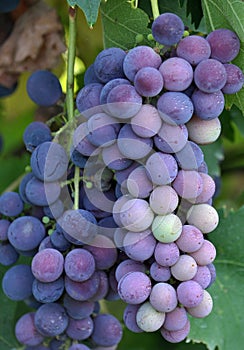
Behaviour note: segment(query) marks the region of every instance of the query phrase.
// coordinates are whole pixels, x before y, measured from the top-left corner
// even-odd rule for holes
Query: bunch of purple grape
[[[214,281],[216,276],[214,262],[216,251],[208,236],[218,225],[218,215],[212,204],[216,184],[209,174],[200,146],[214,142],[220,136],[221,126],[219,118],[224,108],[224,95],[238,92],[242,87],[244,78],[240,68],[230,62],[239,54],[240,43],[236,34],[226,28],[212,31],[206,38],[196,35],[183,36],[185,26],[179,17],[171,13],[164,13],[153,22],[152,33],[157,45],[155,50],[148,46],[138,46],[128,51],[113,47],[101,51],[85,74],[85,86],[77,93],[76,104],[80,116],[62,128],[65,136],[60,138],[61,131],[54,138],[49,127],[41,122],[33,122],[26,129],[23,137],[27,150],[31,152],[31,171],[21,181],[18,192],[6,192],[0,198],[0,262],[7,266],[17,263],[20,254],[30,258],[30,264],[14,264],[4,275],[2,285],[4,293],[12,300],[24,300],[33,309],[17,321],[15,332],[17,339],[29,349],[55,349],[64,347],[70,350],[115,349],[122,338],[122,326],[114,316],[100,310],[101,300],[122,300],[126,305],[122,319],[127,328],[135,333],[160,331],[165,340],[174,343],[184,340],[191,330],[188,315],[198,318],[209,316],[213,306],[212,298],[207,289]],[[54,105],[61,97],[62,91],[58,80],[51,72],[39,71],[32,74],[27,83],[27,91],[31,99],[40,105]]]

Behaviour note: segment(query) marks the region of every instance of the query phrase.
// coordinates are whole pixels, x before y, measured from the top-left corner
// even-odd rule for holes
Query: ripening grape
[[[217,60],[213,59],[205,59],[207,60],[202,60],[197,66],[195,69],[194,74],[194,81],[198,88],[202,91],[208,93],[212,93],[217,92],[222,89],[225,85],[227,80],[227,74],[225,68],[223,64]]]
[[[152,34],[155,40],[161,44],[166,45],[173,45],[179,42],[182,36],[183,36],[184,28],[184,24],[180,17],[179,18],[176,14],[170,13],[163,13],[155,19],[152,25]]]
[[[209,58],[211,53],[211,49],[209,44],[207,40],[204,38],[198,35],[191,35],[182,39],[178,44],[176,50],[177,56],[183,58],[187,61],[192,65],[195,66],[203,60]]]

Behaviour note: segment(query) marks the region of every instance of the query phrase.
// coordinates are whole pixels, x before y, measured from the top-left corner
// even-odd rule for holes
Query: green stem
[[[160,14],[158,3],[158,0],[150,0],[151,1],[151,5],[154,21]]]
[[[69,7],[69,30],[68,51],[67,72],[67,84],[66,99],[66,103],[68,118],[69,121],[73,120],[74,116],[74,69],[76,50],[76,8],[74,7]]]
[[[80,168],[76,166],[75,166],[74,183],[74,208],[75,210],[79,209],[79,192],[80,176]]]

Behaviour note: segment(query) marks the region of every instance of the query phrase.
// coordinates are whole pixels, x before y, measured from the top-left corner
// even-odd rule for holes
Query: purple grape
[[[41,242],[38,248],[38,251],[40,251],[47,248],[55,248],[52,243],[51,241],[51,237],[50,236],[46,236]]]
[[[122,78],[124,77],[123,66],[123,62],[126,55],[125,51],[119,48],[115,47],[111,47],[103,50],[98,54],[94,62],[94,71],[96,75],[101,82],[106,83],[113,79],[118,78]]]
[[[189,333],[190,331],[190,322],[191,321],[187,320],[186,324],[182,329],[175,331],[169,331],[162,327],[161,332],[162,335],[164,339],[171,343],[179,343],[185,339]]]
[[[96,293],[90,299],[90,301],[99,301],[106,298],[106,297],[109,292],[109,280],[106,272],[98,270],[97,272],[99,276],[99,280],[100,280],[98,289]]]
[[[161,151],[167,153],[173,153],[178,152],[186,145],[188,137],[188,131],[185,125],[171,125],[163,122],[162,126],[158,132],[154,137],[154,143],[157,148]]]
[[[187,253],[191,253],[197,251],[202,246],[204,239],[204,237],[202,233],[198,228],[191,225],[183,225],[181,234],[177,241],[175,242],[180,250]]]
[[[66,291],[70,297],[78,301],[86,301],[90,299],[97,293],[99,287],[100,281],[100,277],[99,275],[96,271],[88,280],[81,282],[77,282],[72,280],[67,276],[65,276],[65,287]]]
[[[62,89],[60,83],[58,79],[52,72],[45,70],[37,70],[31,74],[27,81],[26,89],[29,96],[32,101],[41,106],[50,106],[56,104],[59,99],[61,98],[62,94]]]
[[[136,74],[134,80],[134,85],[138,93],[143,96],[148,97],[152,97],[157,95],[162,91],[164,84],[163,76],[162,75],[160,71],[155,68],[151,67],[142,67]]]
[[[83,155],[76,149],[75,149],[72,147],[70,155],[70,159],[72,163],[76,166],[77,166],[82,169],[84,168],[87,161],[87,157]],[[92,148],[92,145],[91,146]]]
[[[211,313],[213,306],[213,301],[211,296],[208,291],[204,290],[203,293],[203,300],[197,306],[189,308],[187,308],[187,312],[192,316],[196,318],[203,318],[207,316]]]
[[[41,206],[48,206],[56,202],[60,195],[61,191],[61,187],[59,183],[57,182],[44,182],[39,180],[35,177],[33,176],[28,182],[26,186],[26,195],[28,202],[32,204],[32,205]]]
[[[136,316],[137,312],[140,307],[140,303],[139,305],[128,304],[125,309],[123,313],[123,320],[127,328],[134,333],[140,333],[144,332],[139,328],[136,321]]]
[[[36,300],[41,303],[48,303],[56,301],[62,296],[64,289],[64,281],[62,277],[61,277],[56,280],[52,282],[41,282],[36,279],[33,281],[32,290],[33,295]]]
[[[150,206],[153,211],[157,214],[161,215],[165,215],[171,213],[173,213],[177,207],[179,202],[179,200],[178,196],[176,192],[171,186],[165,185],[163,186],[156,186],[151,193],[149,199]]]
[[[2,280],[2,288],[5,295],[11,300],[18,301],[26,299],[32,295],[32,285],[34,278],[29,265],[21,264],[10,267],[5,273]]]
[[[168,312],[173,311],[176,307],[178,302],[176,292],[174,288],[171,284],[162,282],[158,283],[156,283],[152,288],[149,300],[151,304],[157,311],[162,312]]]
[[[8,238],[10,243],[18,250],[25,251],[29,251],[37,248],[45,236],[45,228],[40,220],[32,216],[22,216],[14,220],[10,225],[8,229]]]
[[[64,260],[63,256],[58,250],[51,248],[47,248],[40,251],[36,254],[32,260],[31,267],[32,272],[35,277],[38,281],[45,282],[52,282],[58,279],[61,275],[63,271],[64,264]]]
[[[141,262],[130,259],[126,259],[119,263],[115,271],[115,277],[117,281],[118,282],[119,282],[121,278],[125,275],[130,272],[141,272],[145,273],[146,272],[146,268],[144,264]]]
[[[224,109],[225,100],[224,97],[223,93],[220,91],[215,92],[211,93],[207,93],[200,90],[196,89],[193,93],[191,98],[194,106],[194,113],[200,118],[204,120],[210,120],[216,118],[220,116]]]
[[[203,299],[203,289],[200,284],[194,281],[190,280],[188,281],[184,281],[179,284],[177,288],[177,296],[179,301],[183,306],[187,308],[194,307],[200,304],[200,303]]]
[[[96,76],[94,68],[94,63],[87,67],[87,68],[84,74],[84,85],[87,85],[93,83],[101,83],[101,82],[97,76]]]
[[[137,114],[131,119],[131,127],[135,134],[141,137],[149,138],[152,137],[157,134],[160,129],[162,125],[162,119],[161,119],[157,110],[153,105],[149,104],[143,104],[141,108]]]
[[[180,255],[180,254],[179,250],[177,246],[174,242],[170,243],[164,243],[158,242],[155,248],[155,250],[154,254],[156,262],[160,265],[164,267],[169,267],[175,264],[177,261]]]
[[[217,60],[213,59],[207,59],[200,62],[195,69],[194,74],[194,79],[195,83],[200,90],[207,93],[212,93],[217,92],[225,86],[227,79],[227,74],[225,68],[223,64]]]
[[[165,318],[165,320],[163,326],[164,329],[170,331],[178,331],[182,329],[186,325],[188,318],[186,310],[184,307],[179,307],[177,306],[173,311],[166,313]]]
[[[178,169],[176,161],[172,155],[161,152],[155,152],[147,159],[146,164],[146,168],[149,178],[154,184],[159,185],[165,185],[169,184],[175,179],[177,175]]]
[[[64,211],[64,205],[61,199],[58,199],[57,201],[49,205],[50,206],[43,207],[44,214],[51,219],[59,218],[63,213]]]
[[[203,189],[203,182],[202,178],[198,172],[194,170],[180,170],[177,175],[172,185],[174,189],[180,197],[189,200],[197,198],[201,193]]]
[[[65,237],[63,233],[57,229],[55,229],[52,233],[50,237],[50,242],[51,240],[52,247],[62,252],[64,252],[68,250],[71,246],[71,242],[68,241]]]
[[[8,239],[8,229],[11,223],[9,220],[5,219],[0,219],[0,241],[7,241]]]
[[[117,78],[109,81],[105,84],[101,92],[100,99],[100,104],[104,106],[103,107],[106,111],[106,107],[105,105],[107,102],[107,98],[110,91],[115,87],[119,85],[126,84],[130,85],[131,84],[129,80],[121,78]]]
[[[5,241],[1,242],[0,240],[0,264],[5,265],[3,266],[8,266],[13,264],[16,263],[19,257],[19,254],[15,249],[8,241]]]
[[[16,192],[8,191],[10,192],[4,192],[0,197],[0,214],[11,217],[12,216],[17,216],[23,211],[24,207],[23,202],[19,194]]]
[[[65,310],[60,304],[56,303],[46,303],[48,304],[44,304],[38,308],[35,314],[34,323],[35,321],[35,326],[40,333],[45,336],[52,337],[53,337],[57,336],[61,334],[65,331],[67,327],[69,322],[69,318],[66,313]]]
[[[216,269],[213,263],[211,263],[207,265],[208,268],[210,272],[211,276],[211,280],[208,286],[209,287],[213,284],[216,278]]]
[[[197,282],[201,285],[203,289],[206,289],[209,285],[211,281],[211,274],[209,269],[208,266],[198,266],[197,269],[197,271],[194,277],[193,276],[193,280]]]
[[[23,140],[27,150],[31,152],[33,152],[35,148],[44,142],[50,142],[52,139],[51,131],[49,127],[45,123],[37,121],[35,121],[31,123],[25,128],[23,135]]]
[[[131,195],[137,198],[147,198],[150,194],[153,188],[153,186],[152,182],[148,178],[146,170],[144,166],[140,166],[138,167],[132,171],[128,177],[126,184],[129,192]]]
[[[127,54],[124,60],[123,67],[125,74],[130,81],[134,81],[136,73],[142,68],[146,67],[150,67],[157,68],[159,67],[162,61],[160,55],[155,52],[151,47],[147,46],[138,46],[133,48],[127,53]]]
[[[191,256],[186,254],[182,254],[177,261],[172,267],[171,265],[171,273],[173,277],[179,281],[185,281],[193,279],[194,281],[194,278],[197,272],[198,267],[196,261]]]
[[[101,315],[97,315],[94,319],[94,330],[91,336],[93,342],[99,346],[109,347],[110,346],[116,345],[121,341],[122,337],[122,333],[123,333],[121,324],[120,323],[113,315],[107,314],[99,314]]]
[[[182,58],[178,57],[173,57],[164,61],[159,68],[159,72],[162,74],[164,83],[164,88],[170,91],[183,91],[187,89],[191,84],[193,80],[193,71],[192,67],[189,62]]]
[[[182,170],[198,170],[198,169],[204,160],[204,155],[201,149],[195,142],[191,141],[187,141],[186,145],[178,152],[175,153],[175,158],[179,166]]]
[[[90,350],[90,348],[83,344],[74,344],[67,349],[69,350]]]
[[[207,40],[204,38],[198,35],[191,35],[182,39],[178,44],[176,50],[177,56],[182,58],[188,61],[191,65],[195,66],[203,60],[209,58],[211,53],[211,49],[209,44]]]
[[[83,319],[89,317],[93,312],[95,305],[95,303],[91,301],[79,301],[72,298],[67,294],[65,294],[63,300],[63,304],[67,314],[72,318],[75,319]]]
[[[91,144],[88,139],[87,137],[88,135],[88,130],[87,123],[83,122],[85,123],[81,123],[75,130],[73,136],[73,145],[74,149],[82,155],[85,156],[95,156],[98,152],[97,147]]]
[[[152,34],[154,38],[158,43],[169,46],[172,45],[176,44],[179,42],[183,35],[184,29],[184,24],[180,17],[175,14],[166,12],[160,15],[153,21],[152,28]]]
[[[208,35],[206,39],[210,45],[211,49],[211,57],[218,60],[223,63],[226,63],[231,61],[238,55],[240,48],[240,41],[236,33],[228,29],[221,28],[215,30],[208,34]]]
[[[92,108],[100,105],[100,96],[102,89],[104,85],[100,83],[91,83],[84,86],[84,87],[80,89],[76,97],[76,106],[79,112],[86,116],[89,116],[86,114],[91,112],[89,111],[94,109]]]
[[[69,322],[68,326],[65,331],[66,333],[71,339],[76,340],[84,340],[90,337],[93,331],[93,322],[91,317],[87,317],[80,320],[69,318]]]
[[[35,346],[41,344],[44,340],[44,339],[43,335],[39,333],[35,326],[34,320],[35,314],[34,312],[28,312],[20,317],[17,322],[15,326],[15,335],[18,341],[22,344],[30,346]]]
[[[192,101],[187,95],[182,92],[168,91],[160,96],[157,102],[157,106],[160,116],[162,120],[169,124],[174,125],[179,125],[184,124],[190,120],[193,114],[194,107]]]
[[[195,259],[195,261],[200,265],[207,265],[211,264],[214,260],[216,256],[216,249],[213,244],[213,243],[208,240],[204,239],[203,243],[200,248],[196,251],[189,254]]]
[[[150,275],[153,280],[159,282],[166,282],[170,279],[171,275],[171,272],[169,267],[162,266],[160,265],[155,261],[155,263],[154,261],[150,267]]]
[[[64,262],[64,266],[65,272],[69,278],[73,280],[73,281],[82,282],[89,279],[95,271],[95,261],[92,254],[88,251],[85,249],[81,248],[77,248],[72,250],[66,255]]]
[[[226,83],[222,89],[222,92],[225,94],[232,94],[236,93],[241,90],[242,87],[244,82],[244,76],[242,70],[237,66],[233,64],[224,64],[225,70],[226,68],[227,78]]]
[[[131,165],[133,161],[122,154],[116,142],[110,146],[103,148],[102,153],[102,157],[105,164],[108,168],[116,171],[120,171],[126,169]]]
[[[203,173],[199,173],[202,179],[203,187],[202,191],[194,200],[193,198],[193,203],[205,203],[209,201],[214,195],[216,188],[215,182],[211,176],[207,174]]]
[[[18,190],[18,192],[21,198],[24,203],[30,204],[30,203],[26,195],[26,186],[30,179],[32,179],[34,176],[33,172],[32,172],[25,174],[21,181]]]
[[[136,233],[134,232],[128,232],[125,237],[123,241],[124,250],[128,257],[136,261],[138,261],[142,262],[149,259],[152,255],[153,255],[156,244],[156,240],[149,229],[145,231]]]
[[[130,272],[126,274],[119,280],[118,287],[118,293],[121,299],[125,302],[129,304],[139,304],[145,301],[149,296],[151,292],[151,283],[150,279],[145,273],[137,271],[133,272]]]

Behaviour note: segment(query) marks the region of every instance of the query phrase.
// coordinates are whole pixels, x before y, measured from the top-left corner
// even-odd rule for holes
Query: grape
[[[7,241],[8,239],[8,229],[11,223],[9,220],[5,219],[0,219],[0,241]]]
[[[70,317],[68,326],[66,329],[66,333],[71,339],[76,340],[84,340],[88,338],[89,338],[93,331],[93,322],[91,317],[88,317],[80,320],[76,320],[71,318]]]
[[[183,225],[181,234],[179,238],[175,242],[180,250],[187,253],[191,253],[197,251],[202,246],[204,239],[204,237],[202,233],[197,227],[190,225]]]
[[[211,263],[207,265],[208,268],[210,272],[211,276],[211,280],[208,286],[209,287],[213,284],[216,278],[216,269],[213,263]]]
[[[184,30],[184,24],[180,17],[175,14],[166,12],[160,15],[153,21],[152,28],[152,34],[154,38],[157,42],[161,44],[170,46],[178,43],[182,37]]]
[[[197,272],[197,264],[195,260],[190,255],[182,254],[177,261],[172,267],[171,265],[171,274],[179,281],[186,281],[192,279],[193,279]]]
[[[165,314],[164,312],[160,312],[154,309],[150,303],[151,302],[145,302],[145,303],[141,305],[137,312],[136,317],[136,321],[138,325],[139,328],[146,332],[154,332],[158,330],[162,327],[165,318]]]
[[[153,186],[147,175],[146,170],[144,166],[140,166],[138,167],[132,171],[128,177],[126,184],[129,192],[132,196],[142,198],[147,198],[150,194],[153,188]]]
[[[187,308],[194,307],[200,304],[200,303],[203,299],[203,289],[200,285],[200,284],[194,281],[190,280],[188,281],[184,281],[179,284],[177,288],[177,296],[179,301],[183,306]]]
[[[170,268],[165,266],[162,266],[155,261],[155,262],[152,263],[150,267],[150,275],[153,280],[159,282],[165,282],[169,280],[171,276]]]
[[[193,110],[194,108],[193,104],[191,100],[187,95],[182,92],[168,91],[160,96],[157,102],[157,106],[159,114],[163,121],[169,124],[174,125],[179,125],[184,124],[190,120],[193,114]]]
[[[190,322],[188,319],[185,325],[182,329],[174,331],[169,331],[164,328],[164,326],[161,330],[161,333],[164,339],[171,343],[179,343],[185,339],[189,333],[190,331]]]
[[[119,263],[115,271],[115,277],[117,281],[118,282],[119,282],[121,278],[125,275],[130,272],[141,272],[145,273],[146,269],[145,265],[141,262],[130,259],[126,259]]]
[[[1,84],[0,85],[0,98],[6,97],[9,96],[14,93],[17,87],[17,83],[14,84],[14,85],[10,87],[11,88],[5,86]]]
[[[42,224],[40,220],[32,216],[23,216],[15,219],[10,225],[8,229],[8,238],[11,244],[18,250],[25,251],[29,251],[37,248],[45,236],[45,228],[43,224]]]
[[[101,82],[97,76],[96,76],[94,68],[94,63],[93,63],[89,66],[88,66],[84,74],[84,85],[87,85],[93,83],[101,83]]]
[[[217,140],[220,135],[221,131],[221,125],[220,121],[218,117],[214,118],[215,119],[205,120],[200,118],[196,115],[194,115],[186,125],[188,131],[189,139],[189,140],[193,141],[198,144],[201,145],[212,143]]]
[[[197,198],[201,193],[203,189],[203,182],[202,178],[198,172],[194,170],[180,170],[177,175],[172,185],[174,189],[180,197],[181,197],[188,200]]]
[[[38,105],[43,106],[51,106],[57,103],[57,101],[61,98],[62,94],[62,89],[60,83],[58,79],[52,72],[45,70],[37,70],[31,74],[27,81],[26,88],[28,94],[31,100]]]
[[[98,223],[99,228],[98,230],[100,234],[108,237],[109,238],[113,239],[114,237],[115,229],[118,227],[114,220],[112,215],[101,219]]]
[[[38,308],[35,314],[35,318],[34,319],[35,325],[38,331],[45,336],[52,337],[62,334],[64,332],[68,325],[69,319],[65,311],[65,310],[60,304],[56,303],[47,303],[49,304],[44,304]]]
[[[142,329],[138,327],[136,320],[136,318],[137,312],[140,307],[140,305],[138,305],[128,304],[125,309],[123,313],[123,320],[127,328],[134,333],[142,333],[143,331]]]
[[[86,346],[87,345],[81,344],[73,344],[72,346],[67,349],[70,350],[89,350],[91,349]]]
[[[205,239],[201,247],[196,251],[190,254],[195,260],[199,265],[207,265],[211,264],[214,260],[216,256],[216,249],[213,244],[213,243]]]
[[[146,231],[136,233],[134,232],[128,232],[125,237],[123,241],[124,250],[128,257],[136,261],[144,261],[148,259],[153,255],[156,244],[156,241],[150,230],[146,230]]]
[[[34,278],[29,265],[21,264],[10,267],[5,273],[2,280],[2,288],[5,295],[12,300],[17,301],[26,299],[32,295],[32,285]]]
[[[167,312],[165,316],[165,320],[163,326],[164,330],[171,331],[178,331],[182,329],[186,325],[188,318],[186,310],[184,307],[178,307],[178,305],[175,309],[170,312]]]
[[[241,90],[242,87],[244,82],[244,77],[243,73],[239,67],[233,64],[224,64],[224,66],[226,70],[227,75],[227,79],[226,83],[222,89],[222,92],[225,94],[232,94],[236,93]]]
[[[218,214],[215,208],[208,204],[204,203],[202,204],[196,204],[194,205],[188,210],[187,214],[187,218],[188,224],[195,226],[203,233],[207,233],[211,232],[217,227],[219,220]]]
[[[154,218],[152,225],[152,231],[155,238],[159,241],[163,243],[170,243],[176,240],[180,236],[182,229],[182,224],[179,218],[179,217],[174,214],[168,214],[164,215],[159,215]]]
[[[8,241],[3,241],[5,242],[0,242],[0,264],[7,266],[14,264],[18,259],[19,258],[19,254],[15,249]]]
[[[198,170],[204,160],[204,155],[201,149],[195,142],[191,141],[187,141],[186,145],[178,152],[175,153],[175,157],[178,164],[181,169],[186,170]]]
[[[10,0],[12,1],[6,0],[2,0],[0,6],[0,12],[4,13],[13,11],[14,10],[19,6],[20,0]]]
[[[84,248],[85,249],[91,253],[94,259],[96,268],[100,270],[106,270],[112,267],[115,263],[117,259],[118,255],[117,250],[112,240],[109,238],[100,234],[100,235],[95,236],[95,238],[88,244],[90,245],[85,245]]]
[[[216,188],[215,181],[207,174],[203,173],[199,173],[200,177],[201,176],[203,184],[203,189],[199,196],[198,196],[192,201],[193,200],[188,200],[194,203],[204,203],[209,201],[214,195]]]
[[[72,318],[75,319],[83,319],[89,317],[93,312],[95,305],[95,303],[91,301],[78,301],[72,298],[67,294],[65,294],[63,300],[63,304],[67,314]]]
[[[37,121],[35,121],[31,123],[25,128],[23,136],[23,140],[27,150],[31,152],[39,145],[43,143],[44,142],[50,142],[52,139],[51,131],[50,129],[45,123]]]
[[[103,218],[111,215],[112,210],[114,202],[116,199],[113,189],[108,190],[103,192],[99,190],[95,187],[94,187],[90,189],[86,189],[86,193],[83,198],[83,206],[89,213],[94,215],[96,219]]]
[[[96,75],[101,82],[106,83],[113,79],[118,78],[122,78],[124,77],[123,66],[123,62],[126,55],[125,51],[119,48],[115,47],[111,47],[101,51],[97,56],[94,62],[94,71]]]
[[[178,302],[176,292],[173,286],[168,283],[167,283],[159,282],[161,283],[156,283],[152,288],[149,300],[153,308],[160,312],[168,312],[173,311],[176,307]]]
[[[207,93],[212,93],[217,92],[221,89],[223,88],[226,83],[227,79],[227,74],[225,68],[223,64],[217,60],[213,59],[207,59],[200,62],[195,69],[194,74],[194,79],[195,83],[200,90]]]
[[[140,137],[134,133],[132,128],[130,124],[125,124],[120,130],[117,141],[118,147],[121,153],[126,157],[134,160],[142,158],[148,155],[152,149],[153,144],[152,139],[148,138],[144,138]]]
[[[123,204],[120,210],[120,220],[122,224],[126,229],[134,232],[138,232],[146,230],[151,224],[155,215],[153,213],[149,206],[147,201],[142,199],[130,199]]]
[[[147,138],[151,137],[157,134],[162,124],[162,121],[157,110],[153,105],[149,104],[144,104],[136,115],[131,118],[131,125],[132,129],[136,135]]]
[[[77,240],[84,243],[88,243],[92,241],[92,239],[96,236],[97,232],[97,223],[96,219],[93,214],[86,210],[82,209],[74,210],[70,209],[70,210],[65,211],[63,215],[57,220],[63,232],[69,235],[73,239]]]
[[[102,157],[105,164],[108,168],[114,170],[119,170],[117,171],[123,170],[127,168],[132,164],[132,160],[127,158],[121,152],[116,142],[110,146],[103,148],[102,153]]]
[[[178,152],[186,145],[188,136],[188,131],[185,125],[172,125],[165,123],[163,123],[161,128],[155,136],[154,139],[154,143],[157,148],[161,151],[167,153],[173,153]]]
[[[194,113],[200,118],[204,120],[210,120],[216,118],[220,116],[224,109],[224,104],[225,102],[223,93],[220,91],[215,92],[211,93],[206,93],[200,90],[196,89],[193,93],[191,98],[194,106]]]
[[[26,203],[30,204],[30,203],[26,195],[26,186],[30,179],[31,180],[34,176],[34,174],[32,172],[25,174],[21,181],[19,185],[18,192],[23,202]]]
[[[38,252],[34,257],[32,261],[31,266],[32,272],[36,279],[42,282],[52,282],[58,279],[61,275],[63,271],[64,260],[63,256],[58,250],[51,248],[47,248]]]
[[[148,97],[152,97],[158,95],[161,91],[163,89],[164,83],[163,77],[160,71],[155,68],[151,67],[142,67],[136,74],[134,80],[134,85],[138,93],[143,96]]]
[[[76,97],[76,106],[79,112],[86,117],[88,117],[91,109],[93,112],[94,108],[92,107],[96,107],[100,105],[100,96],[102,89],[104,85],[100,83],[91,83],[84,86],[84,87],[80,89]]]
[[[89,142],[87,136],[88,136],[88,132],[87,123],[81,123],[75,130],[73,136],[73,145],[74,149],[82,155],[85,156],[93,156],[97,154],[98,152],[96,147]]]
[[[138,271],[132,271],[134,272],[129,272],[122,277],[119,281],[118,286],[118,293],[121,299],[125,302],[129,304],[139,304],[145,301],[149,296],[151,292],[151,283],[150,279],[145,273]]]
[[[35,313],[33,312],[28,312],[20,317],[17,322],[15,326],[15,335],[18,341],[22,344],[31,346],[35,346],[41,344],[44,339],[43,335],[40,334],[37,330],[35,326],[34,321]]]
[[[70,297],[78,301],[86,301],[93,297],[97,292],[99,287],[100,279],[99,275],[96,271],[88,280],[81,282],[77,282],[72,280],[67,276],[65,276],[65,287],[66,291]]]
[[[32,290],[33,295],[36,300],[41,303],[48,303],[56,301],[62,296],[64,289],[64,281],[62,277],[61,277],[56,280],[52,282],[41,282],[36,279],[33,281]]]
[[[54,248],[54,247],[51,241],[51,237],[50,236],[46,236],[41,242],[38,248],[38,251],[40,251],[47,248]]]
[[[127,119],[132,117],[138,113],[142,105],[142,98],[137,92],[134,86],[126,84],[122,84],[116,86],[112,88],[107,97],[107,101],[106,110],[114,117],[123,119]]]
[[[10,192],[4,192],[0,197],[0,212],[2,215],[9,216],[17,216],[22,212],[24,207],[23,202],[19,194],[16,192],[8,191]]]
[[[155,250],[154,254],[156,262],[160,265],[164,267],[169,267],[175,264],[179,258],[180,254],[179,250],[177,246],[174,242],[170,243],[162,243],[158,242],[155,248]]]
[[[64,211],[64,205],[62,201],[63,200],[58,199],[57,201],[53,203],[48,206],[43,207],[44,215],[51,219],[55,219],[60,217]]]
[[[159,72],[162,74],[164,83],[164,88],[171,91],[182,91],[188,88],[191,84],[193,80],[193,70],[190,64],[185,59],[178,57],[173,57],[164,61],[159,68]]]
[[[209,268],[206,266],[198,266],[197,268],[197,272],[194,277],[193,280],[197,282],[201,285],[203,289],[206,289],[209,285],[211,281],[211,274]]]
[[[223,63],[226,63],[233,60],[238,54],[240,49],[240,41],[237,35],[232,31],[228,29],[226,29],[221,28],[215,30],[208,34],[207,38],[206,39],[210,45],[211,49],[211,57],[218,60]]]
[[[95,271],[95,261],[92,254],[88,251],[85,249],[79,248],[78,248],[71,250],[66,256],[64,262],[64,266],[65,272],[69,278],[73,280],[73,281],[82,282],[90,278]]]
[[[68,162],[68,158],[64,149],[62,146],[54,142],[45,142],[36,147],[31,156],[31,167],[34,174],[39,180],[50,182],[56,181],[63,177],[63,176],[67,170]]]
[[[92,339],[94,343],[100,346],[109,347],[117,344],[121,341],[123,331],[120,323],[113,315],[107,314],[100,314],[95,317],[93,321],[94,321],[94,330],[91,336]]]
[[[61,192],[61,188],[59,183],[57,182],[44,182],[40,180],[33,176],[28,182],[26,185],[25,193],[28,201],[32,204],[38,206],[47,206],[52,204],[57,201],[59,197]]]
[[[171,186],[165,185],[163,186],[156,186],[151,193],[149,199],[150,206],[153,211],[157,214],[160,215],[164,215],[168,214],[173,213],[176,208],[177,208],[179,200],[178,196],[176,192]]]
[[[87,137],[88,141],[92,143],[93,145],[97,147],[101,146],[102,147],[106,147],[114,143],[117,138],[118,133],[120,128],[120,125],[116,120],[104,113],[99,113],[101,114],[96,114],[89,118],[87,124],[87,130],[88,132]]]
[[[166,185],[171,183],[175,178],[177,174],[178,170],[177,164],[176,161],[172,155],[161,152],[155,152],[151,155],[150,155],[146,162],[146,169],[149,177],[155,185]]]
[[[121,209],[123,205],[131,199],[132,199],[132,196],[125,194],[127,195],[123,195],[116,200],[113,207],[113,216],[114,220],[118,226],[122,227],[123,225],[120,218]]]
[[[70,158],[71,162],[76,166],[77,166],[82,169],[84,168],[87,161],[87,157],[86,157],[80,153],[80,152],[73,148],[72,150],[71,148]]]
[[[139,46],[132,48],[127,54],[124,60],[123,65],[124,72],[127,77],[130,81],[134,81],[136,73],[142,68],[145,67],[149,67],[158,68],[160,65],[162,61],[160,55],[155,52],[151,47],[147,46]]]
[[[97,292],[90,299],[90,301],[99,301],[105,298],[106,298],[107,295],[109,291],[109,280],[106,272],[98,270],[97,272],[99,276],[99,286]]]
[[[182,58],[189,62],[191,65],[195,66],[203,60],[209,58],[211,53],[211,49],[209,44],[207,40],[204,38],[198,35],[190,35],[190,36],[183,38],[178,44],[176,50],[177,56]]]
[[[103,105],[104,110],[106,111],[106,107],[107,99],[108,95],[113,88],[119,85],[126,84],[130,85],[131,84],[129,80],[121,78],[117,78],[109,81],[105,84],[101,92],[100,99],[100,104]]]
[[[203,299],[197,306],[189,308],[187,308],[187,312],[192,316],[196,318],[203,318],[207,316],[211,313],[213,306],[213,301],[211,296],[208,291],[204,290],[203,293]]]

